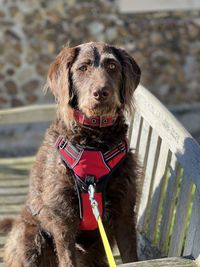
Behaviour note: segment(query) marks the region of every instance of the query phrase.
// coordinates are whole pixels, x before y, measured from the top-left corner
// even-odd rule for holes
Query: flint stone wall
[[[11,1],[1,0],[0,5],[0,109],[33,104],[53,102],[53,97],[48,94],[44,96],[42,89],[45,83],[46,76],[49,65],[64,45],[74,46],[81,43],[91,41],[102,41],[126,48],[139,64],[142,70],[142,76],[141,83],[149,89],[163,102],[167,105],[180,106],[175,112],[179,119],[183,121],[187,129],[198,139],[200,135],[199,112],[193,112],[196,103],[200,102],[200,11],[158,12],[141,14],[121,14],[117,9],[116,1],[100,0],[96,1],[72,0],[67,1],[61,0],[15,0]],[[8,127],[0,127],[0,134],[5,140],[0,145],[0,154],[5,156],[20,155],[34,153],[42,139],[43,133],[47,125],[41,126],[28,125],[24,126],[13,125]],[[183,112],[186,104],[187,108],[187,114]]]
[[[68,1],[60,0],[55,1],[47,0],[18,0],[12,1],[2,0],[0,8],[0,78],[0,108],[5,108],[52,101],[52,97],[43,95],[42,88],[45,82],[48,67],[63,45],[69,44],[73,46],[83,42],[91,41],[103,41],[126,48],[136,59],[142,70],[142,83],[167,104],[188,103],[200,100],[200,16],[200,11],[176,12],[160,12],[140,14],[120,14],[114,1],[99,0],[95,1],[72,0]]]

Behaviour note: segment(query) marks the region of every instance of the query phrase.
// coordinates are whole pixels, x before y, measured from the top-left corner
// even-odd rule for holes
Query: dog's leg
[[[77,263],[78,267],[106,267],[110,266],[108,265],[104,249],[102,243],[101,239],[98,239],[90,248],[85,251],[86,252],[77,251]]]
[[[36,246],[38,246],[39,245],[35,243],[36,235],[36,227],[34,227],[27,225],[22,221],[20,221],[15,224],[11,232],[10,233],[8,240],[5,246],[5,253],[4,258],[6,266],[7,267],[12,267],[37,266],[40,248]]]
[[[66,232],[66,227],[65,229],[54,227],[53,232],[54,240],[56,248],[58,258],[59,262],[59,267],[74,267],[78,265],[76,265],[75,256],[75,236],[72,235],[74,234],[68,234],[67,230]]]
[[[34,245],[35,229],[32,228],[28,229],[25,223],[21,221],[15,224],[11,232],[10,233],[8,240],[5,246],[5,252],[4,259],[6,267],[13,267],[36,266],[38,258],[38,252],[36,248],[34,252]]]
[[[108,264],[106,255],[105,251],[100,234],[98,228],[96,231],[92,233],[83,233],[85,232],[80,233],[77,240],[77,244],[79,244],[81,249],[77,249],[76,253],[77,259],[77,266],[82,267],[108,267]],[[113,248],[115,241],[113,237],[113,232],[109,229],[109,225],[106,225],[104,221],[104,224],[105,228],[110,245]],[[79,247],[78,245],[77,248]]]
[[[18,221],[14,226],[10,234],[7,242],[5,248],[5,252],[4,259],[6,267],[54,267],[58,266],[57,261],[56,255],[54,252],[53,245],[48,243],[43,236],[39,226],[35,225],[30,225],[23,221]]]
[[[44,206],[41,211],[37,216],[38,221],[40,221],[42,228],[49,232],[53,239],[54,245],[58,260],[58,267],[77,267],[76,260],[75,240],[78,227],[79,219],[73,209],[69,215],[64,213],[66,209],[62,209],[58,210],[57,206],[61,207],[68,202],[64,199],[63,201],[63,196],[60,194],[59,196],[61,200],[58,204],[55,200],[52,204],[56,206],[51,206],[51,208]],[[52,198],[55,199],[56,197]]]
[[[137,261],[137,244],[136,235],[135,224],[133,218],[134,217],[124,217],[123,215],[123,217],[116,219],[114,223],[114,230],[117,243],[120,253],[123,263]]]

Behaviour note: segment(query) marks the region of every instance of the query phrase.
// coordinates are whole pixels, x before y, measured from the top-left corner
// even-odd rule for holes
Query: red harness
[[[93,230],[97,228],[97,223],[92,211],[89,198],[88,190],[88,186],[91,184],[95,185],[95,198],[98,203],[101,217],[103,213],[103,208],[105,200],[104,194],[106,185],[111,174],[116,168],[119,164],[124,158],[129,149],[126,140],[125,140],[119,144],[114,148],[105,152],[97,151],[93,148],[88,147],[84,148],[78,145],[75,146],[70,143],[61,136],[60,136],[56,142],[56,147],[61,156],[62,159],[67,166],[71,171],[73,175],[77,190],[79,201],[80,219],[81,217],[80,230]]]

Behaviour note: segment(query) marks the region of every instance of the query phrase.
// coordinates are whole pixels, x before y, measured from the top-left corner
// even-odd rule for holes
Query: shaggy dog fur
[[[64,48],[51,65],[49,69],[46,89],[50,89],[56,98],[57,106],[57,118],[46,132],[44,140],[38,152],[30,177],[30,189],[26,205],[18,220],[14,222],[5,250],[5,262],[7,267],[70,267],[74,266],[83,267],[99,267],[107,266],[106,257],[98,230],[90,231],[81,231],[79,227],[80,221],[77,194],[72,176],[68,168],[63,163],[60,156],[55,147],[55,143],[59,135],[64,135],[73,145],[91,146],[103,151],[111,149],[125,139],[128,127],[125,122],[124,112],[132,109],[132,100],[133,92],[140,80],[140,69],[134,60],[124,50],[101,43],[88,43],[72,48]],[[117,242],[123,262],[137,261],[135,215],[134,208],[136,203],[137,189],[137,178],[139,174],[139,170],[136,158],[130,150],[124,160],[110,178],[106,190],[106,205],[103,221],[111,246]],[[73,109],[78,109],[88,117],[95,116],[110,115],[119,115],[113,126],[103,128],[86,126],[76,122],[73,117]]]

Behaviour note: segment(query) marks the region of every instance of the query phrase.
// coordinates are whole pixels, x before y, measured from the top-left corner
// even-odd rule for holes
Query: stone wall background
[[[0,51],[1,55],[0,62],[0,108],[12,107],[49,101],[49,98],[43,96],[41,89],[45,81],[47,70],[50,63],[63,46],[69,43],[72,46],[91,40],[108,42],[125,48],[135,57],[142,69],[142,84],[151,90],[166,104],[187,103],[200,100],[200,11],[188,12],[165,12],[138,14],[119,14],[115,1],[96,1],[72,0],[68,1],[60,0],[15,0],[11,1],[1,0],[0,23]]]
[[[171,107],[183,106],[191,107],[200,101],[200,11],[174,12],[158,12],[141,14],[119,14],[115,0],[99,0],[95,1],[87,0],[14,0],[10,1],[0,0],[0,109],[33,104],[52,102],[53,98],[49,95],[44,96],[42,91],[49,65],[63,46],[68,45],[73,46],[83,42],[92,41],[102,41],[123,47],[129,51],[139,64],[142,70],[142,78],[141,83],[154,93],[162,102]],[[194,120],[192,128],[186,124],[188,120],[183,119],[185,126],[190,130],[196,126],[194,136],[199,139],[200,127],[196,127],[198,121]],[[200,114],[200,109],[195,114]],[[2,130],[5,136],[5,129]]]

